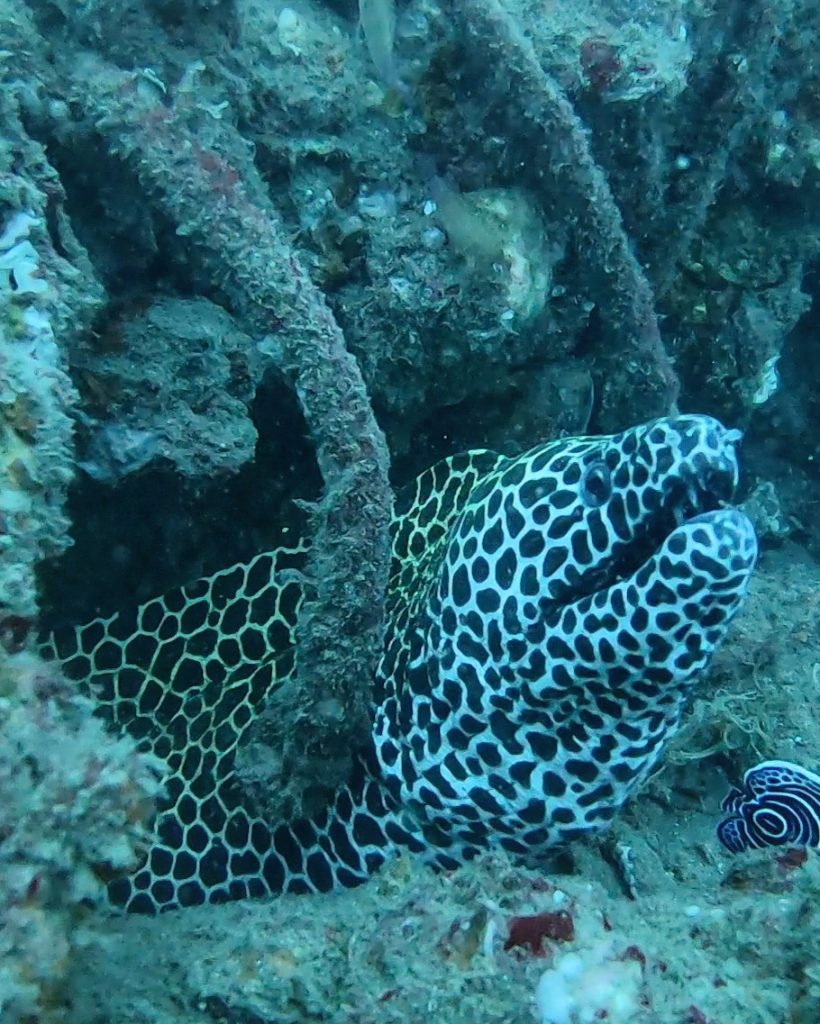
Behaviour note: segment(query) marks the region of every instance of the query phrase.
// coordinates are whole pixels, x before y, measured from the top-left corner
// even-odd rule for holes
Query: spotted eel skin
[[[437,866],[452,867],[495,845],[531,861],[546,849],[605,827],[654,767],[706,665],[744,599],[756,556],[756,535],[746,515],[728,505],[736,486],[738,434],[705,415],[656,420],[612,436],[560,439],[513,458],[482,450],[451,458],[423,473],[395,512],[384,649],[377,672],[371,748],[362,751],[356,775],[319,819],[274,825],[247,809],[234,767],[236,747],[270,692],[294,669],[294,630],[302,598],[297,580],[305,546],[270,551],[135,608],[55,633],[43,648],[91,693],[114,729],[128,731],[167,765],[167,789],[144,865],[109,887],[112,901],[138,913],[282,892],[320,892],[361,883],[395,852],[409,848]]]

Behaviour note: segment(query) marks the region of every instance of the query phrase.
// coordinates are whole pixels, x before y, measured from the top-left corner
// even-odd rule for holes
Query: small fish
[[[396,18],[395,9],[395,0],[359,0],[359,22],[369,54],[379,77],[383,84],[391,88],[400,89],[401,85],[396,69],[394,58],[394,43]]]
[[[820,848],[820,775],[792,762],[773,760],[763,762],[745,773],[741,788],[733,787],[721,804],[721,809],[729,814],[717,827],[718,838],[729,851],[736,853],[755,848],[788,845]]]

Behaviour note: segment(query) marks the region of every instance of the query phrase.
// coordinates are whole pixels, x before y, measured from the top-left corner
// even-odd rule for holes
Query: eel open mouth
[[[678,528],[696,519],[708,521],[712,515],[731,505],[738,482],[738,468],[733,449],[729,447],[726,453],[695,468],[689,467],[669,480],[661,492],[657,509],[647,514],[645,521],[632,539],[622,543],[614,554],[580,574],[558,593],[539,602],[541,613],[547,621],[559,613],[562,608],[585,599],[598,592],[605,591],[636,574],[661,548]]]
[[[737,480],[736,467],[708,467],[703,471],[677,481],[670,491],[670,499],[667,503],[671,508],[675,527],[705,512],[715,511],[728,505],[734,496]]]
[[[610,564],[606,577],[596,589],[604,589],[633,575],[650,559],[654,556],[676,529],[695,519],[708,521],[710,513],[717,512],[731,504],[737,485],[737,464],[727,460],[723,465],[708,465],[698,470],[686,473],[672,480],[660,508],[648,520],[640,536],[624,546],[624,550]]]

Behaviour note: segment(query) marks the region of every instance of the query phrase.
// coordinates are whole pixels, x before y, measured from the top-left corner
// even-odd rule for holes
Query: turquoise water
[[[817,331],[820,144],[817,10],[810,0],[755,5],[714,0],[460,0],[136,0],[126,3],[0,0],[0,1007],[4,1021],[489,1021],[810,1024],[820,1018],[816,936],[820,818]]]

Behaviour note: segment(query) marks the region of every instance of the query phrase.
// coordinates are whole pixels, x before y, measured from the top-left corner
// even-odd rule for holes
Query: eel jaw
[[[738,468],[736,460],[728,459],[721,465],[711,464],[689,472],[672,481],[661,507],[652,518],[643,537],[637,538],[608,566],[603,567],[591,591],[577,594],[575,600],[580,599],[595,591],[604,590],[634,575],[647,562],[656,555],[662,546],[678,528],[696,519],[708,522],[712,514],[730,506],[738,483]]]
[[[730,505],[736,489],[738,480],[737,463],[725,468],[709,467],[677,482],[677,487],[672,489],[673,498],[671,511],[675,528],[695,517]]]

